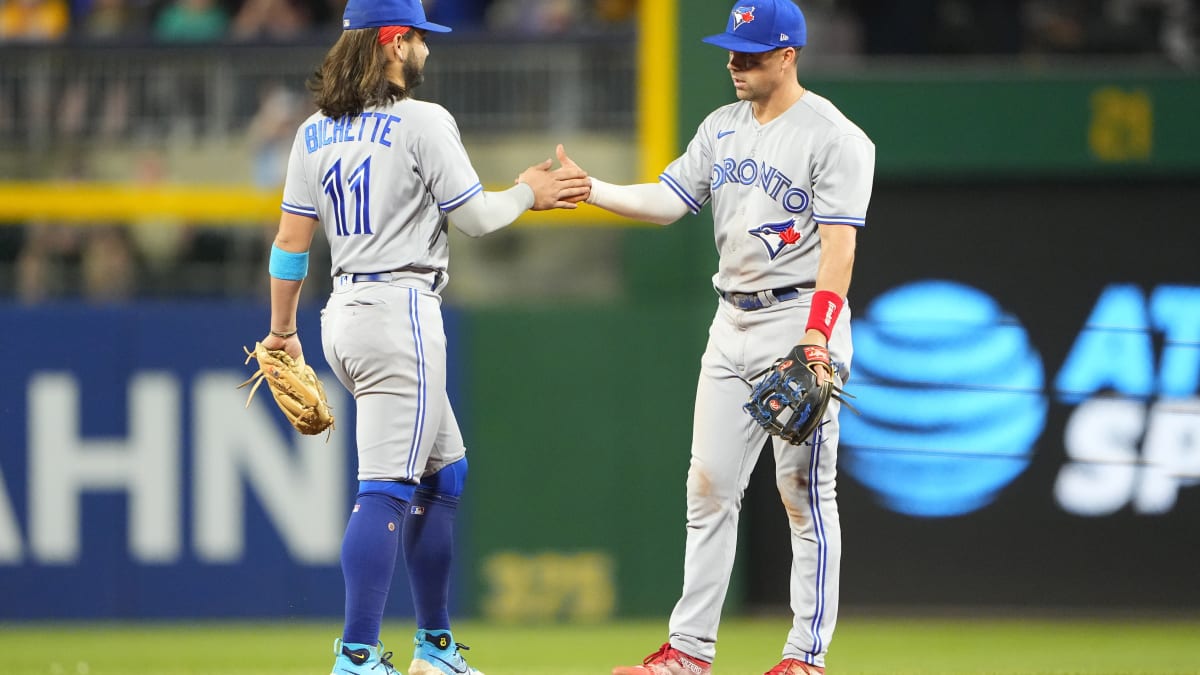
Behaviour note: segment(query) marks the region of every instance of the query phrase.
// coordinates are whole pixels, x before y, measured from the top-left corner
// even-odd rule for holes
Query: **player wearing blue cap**
[[[427,20],[419,0],[349,0],[345,8],[342,35],[308,83],[319,110],[300,125],[293,145],[284,188],[281,220],[271,255],[271,331],[262,344],[300,358],[302,350],[296,331],[297,304],[315,228],[321,224],[331,247],[333,291],[322,313],[322,342],[327,363],[355,399],[359,489],[344,535],[341,559],[345,583],[345,620],[342,637],[335,642],[334,675],[397,673],[379,641],[383,613],[399,553],[403,549],[418,627],[409,675],[478,675],[466,662],[451,632],[448,604],[454,518],[467,473],[466,447],[446,393],[446,351],[439,296],[448,279],[448,225],[476,237],[506,226],[528,209],[575,208],[568,200],[586,193],[585,175],[576,168],[550,170],[551,160],[525,169],[512,188],[499,192],[484,191],[464,148],[454,119],[443,107],[411,98],[429,53],[425,34],[451,30]]]
[[[617,186],[592,178],[588,202],[618,214],[666,225],[711,201],[719,263],[712,281],[719,297],[698,381],[687,488],[687,525],[683,590],[669,620],[669,640],[637,666],[616,668],[613,675],[707,675],[714,659],[720,616],[733,566],[742,495],[768,435],[742,408],[751,394],[753,379],[798,344],[830,356],[831,368],[817,367],[818,379],[832,378],[839,387],[848,378],[851,357],[850,312],[844,301],[850,285],[857,231],[864,225],[873,179],[875,150],[867,136],[826,99],[798,84],[796,66],[797,53],[806,42],[806,22],[793,0],[747,0],[732,6],[724,32],[703,39],[730,52],[727,66],[738,100],[711,113],[701,124],[684,153],[664,170],[657,183]],[[792,556],[790,598],[794,619],[779,661],[767,675],[822,674],[837,615],[841,542],[835,487],[839,401],[833,400],[815,434],[800,446],[772,437],[777,485],[790,522]],[[564,166],[575,166],[560,145],[557,153]]]

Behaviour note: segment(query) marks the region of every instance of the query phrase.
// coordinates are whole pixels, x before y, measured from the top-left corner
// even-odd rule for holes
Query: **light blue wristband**
[[[307,276],[309,256],[309,252],[293,253],[282,250],[273,243],[269,260],[269,275],[277,279],[298,281],[303,279]]]

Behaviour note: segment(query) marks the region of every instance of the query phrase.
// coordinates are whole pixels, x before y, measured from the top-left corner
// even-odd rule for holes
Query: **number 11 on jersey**
[[[369,202],[370,167],[371,158],[369,155],[349,176],[345,183],[349,188],[353,196],[354,226],[353,234],[371,234]],[[332,200],[337,236],[345,236],[351,234],[347,227],[346,196],[343,186],[341,159],[339,158],[321,180],[324,191]]]

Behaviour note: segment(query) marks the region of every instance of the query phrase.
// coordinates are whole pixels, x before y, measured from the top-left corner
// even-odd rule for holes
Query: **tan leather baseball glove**
[[[243,348],[247,354],[246,365],[253,359],[258,360],[258,371],[238,387],[240,389],[253,383],[246,405],[248,406],[259,386],[266,380],[275,401],[293,427],[304,435],[314,435],[333,428],[334,420],[323,386],[312,368],[305,363],[302,358],[295,360],[283,350],[269,350],[257,341],[254,351]]]

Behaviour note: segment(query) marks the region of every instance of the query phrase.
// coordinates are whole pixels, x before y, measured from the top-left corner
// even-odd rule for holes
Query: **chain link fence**
[[[45,47],[0,46],[0,152],[27,151],[34,156],[68,144],[76,145],[102,139],[165,141],[180,137],[201,137],[212,143],[243,132],[272,90],[279,87],[302,93],[304,80],[320,64],[328,45],[123,46],[99,44]],[[632,35],[596,39],[527,42],[440,39],[434,43],[419,97],[440,103],[453,112],[463,132],[504,133],[553,130],[614,130],[631,128],[634,112],[635,67]]]

